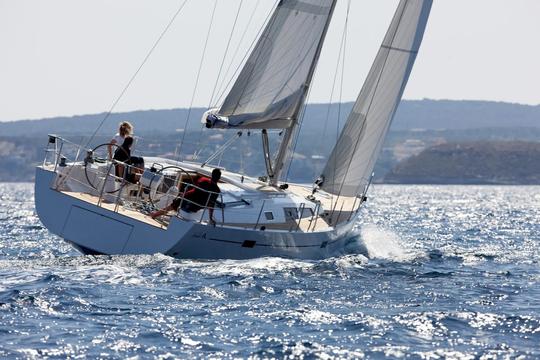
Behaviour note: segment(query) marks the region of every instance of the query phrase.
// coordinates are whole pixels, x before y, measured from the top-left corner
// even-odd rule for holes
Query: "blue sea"
[[[276,258],[264,258],[245,261],[214,261],[178,260],[159,254],[143,256],[82,256],[42,226],[34,211],[32,184],[0,184],[0,358],[242,358],[300,358],[523,359],[540,358],[540,187],[502,186],[400,186],[374,185],[358,222],[356,233],[342,253],[323,261],[301,261]]]

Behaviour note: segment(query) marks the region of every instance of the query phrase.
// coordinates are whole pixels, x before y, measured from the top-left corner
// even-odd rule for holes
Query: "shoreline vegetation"
[[[540,107],[487,101],[406,100],[401,103],[376,165],[374,182],[394,184],[482,184],[531,185],[540,184]],[[182,154],[192,154],[203,143],[207,149],[198,160],[203,161],[213,150],[233,136],[233,132],[218,130],[201,130],[200,119],[203,109],[192,109],[189,125],[185,131],[187,109],[137,111],[113,114],[99,133],[92,145],[109,142],[119,121],[128,120],[134,124],[136,135],[140,137],[135,150],[143,156],[162,156],[174,158],[175,148],[186,131],[185,138],[192,142],[183,144]],[[34,167],[43,160],[47,134],[54,133],[78,144],[94,130],[105,114],[97,114],[36,120],[0,122],[0,182],[32,182],[34,175]],[[311,183],[319,174],[353,103],[340,104],[308,104],[288,181],[293,182]],[[221,166],[253,176],[263,175],[265,171],[260,146],[261,139],[257,133],[246,132],[221,159]],[[270,144],[275,148],[280,138],[275,133]],[[193,160],[187,155],[184,159]]]

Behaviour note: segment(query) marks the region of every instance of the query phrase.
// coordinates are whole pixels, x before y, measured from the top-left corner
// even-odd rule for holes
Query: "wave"
[[[407,247],[402,239],[397,233],[387,229],[383,229],[371,224],[367,224],[361,227],[360,237],[357,237],[359,250],[363,253],[370,259],[379,259],[388,260],[396,262],[409,262],[419,258],[426,258],[426,253]]]

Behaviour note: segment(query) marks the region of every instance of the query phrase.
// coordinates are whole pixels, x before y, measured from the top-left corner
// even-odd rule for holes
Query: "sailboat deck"
[[[346,211],[352,211],[358,207],[358,199],[355,197],[339,196],[339,197],[331,195],[326,193],[316,192],[314,195],[315,199],[321,203],[321,207],[326,211],[340,211],[340,209],[345,212]],[[306,198],[312,194],[312,189],[308,187],[292,184],[294,185],[289,185],[289,191],[299,196]]]
[[[335,221],[339,220],[343,221],[349,217],[351,213],[350,211],[344,211],[339,214],[337,210],[333,215],[329,212],[330,208],[330,203],[325,200],[325,204],[321,201],[322,206],[325,211],[325,215],[320,216],[306,217],[298,221],[278,224],[266,224],[266,230],[296,231],[303,232],[323,231],[328,229]],[[142,213],[117,204],[103,201],[99,204],[99,197],[86,193],[67,191],[62,191],[62,193],[85,202],[92,204],[117,213],[159,228],[165,229],[167,227],[162,223],[153,219],[149,216]],[[292,190],[295,194],[308,196],[311,192],[308,189],[301,186],[292,186]],[[224,224],[228,226],[251,228],[255,224]],[[344,203],[350,202],[350,199],[344,198]]]
[[[337,197],[326,193],[316,192],[314,195],[315,199],[321,203],[322,208],[326,211],[330,211],[334,210],[338,212],[341,208],[344,212],[346,211],[350,212],[358,207],[358,199],[354,197],[341,196]],[[312,190],[311,186],[306,186],[295,184],[289,184],[288,189],[284,190],[272,186],[246,182],[245,185],[255,190],[263,192],[284,193],[289,192],[298,196],[305,198],[312,195]],[[335,202],[337,199],[337,205]]]

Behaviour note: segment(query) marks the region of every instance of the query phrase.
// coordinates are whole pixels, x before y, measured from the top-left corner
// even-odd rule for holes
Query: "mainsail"
[[[288,128],[292,125],[304,101],[325,34],[335,5],[335,0],[281,0],[243,68],[220,109],[208,112],[203,119],[208,127],[231,128],[257,128],[261,129]]]
[[[369,182],[377,156],[401,98],[421,43],[433,0],[401,0],[390,26],[362,89],[325,167],[321,176],[322,183],[321,188],[329,193],[346,196],[355,196],[361,194]]]

